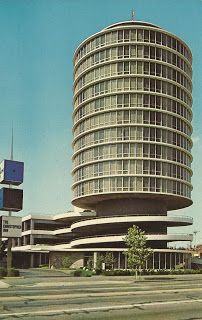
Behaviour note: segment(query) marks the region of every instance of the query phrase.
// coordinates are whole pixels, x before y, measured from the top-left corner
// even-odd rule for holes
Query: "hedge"
[[[202,274],[202,269],[195,270],[193,269],[158,269],[156,270],[152,269],[148,269],[146,270],[142,270],[141,275],[175,275],[194,274]],[[113,270],[107,270],[103,272],[104,275],[109,276],[133,276],[135,275],[135,271],[133,270],[128,270],[117,269]]]

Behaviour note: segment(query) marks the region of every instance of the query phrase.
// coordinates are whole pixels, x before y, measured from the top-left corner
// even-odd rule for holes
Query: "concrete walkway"
[[[9,287],[11,286],[5,282],[0,280],[0,289],[10,288]]]

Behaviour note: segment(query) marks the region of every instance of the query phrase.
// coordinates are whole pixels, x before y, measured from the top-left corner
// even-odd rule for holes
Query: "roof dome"
[[[135,21],[131,20],[129,21],[125,21],[117,23],[116,23],[105,28],[103,29],[105,30],[110,29],[115,27],[124,26],[145,26],[154,27],[160,29],[161,29],[161,28],[153,24],[145,22],[139,21]]]

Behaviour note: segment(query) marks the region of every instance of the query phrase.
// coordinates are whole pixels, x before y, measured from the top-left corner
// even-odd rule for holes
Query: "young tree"
[[[110,269],[110,270],[114,268],[114,264],[116,263],[116,259],[114,258],[112,253],[110,252],[106,253],[106,254],[104,258],[104,261],[106,265],[106,267]]]
[[[128,263],[128,265],[130,269],[135,269],[136,277],[137,280],[138,270],[141,272],[141,270],[146,261],[152,253],[152,250],[146,246],[146,243],[147,239],[145,235],[145,232],[141,230],[138,226],[132,225],[134,226],[128,229],[128,233],[125,238],[124,240],[126,244],[127,248],[126,252],[123,253],[127,255]]]
[[[102,263],[105,263],[107,269],[113,269],[115,262],[116,264],[116,259],[114,258],[112,253],[110,252],[109,252],[104,255],[99,255],[97,259],[96,268],[99,270],[103,269],[102,268]]]

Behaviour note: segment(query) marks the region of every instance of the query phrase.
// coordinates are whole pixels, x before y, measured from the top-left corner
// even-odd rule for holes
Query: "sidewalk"
[[[5,282],[0,280],[0,289],[5,289],[10,287],[10,285],[6,283]]]

